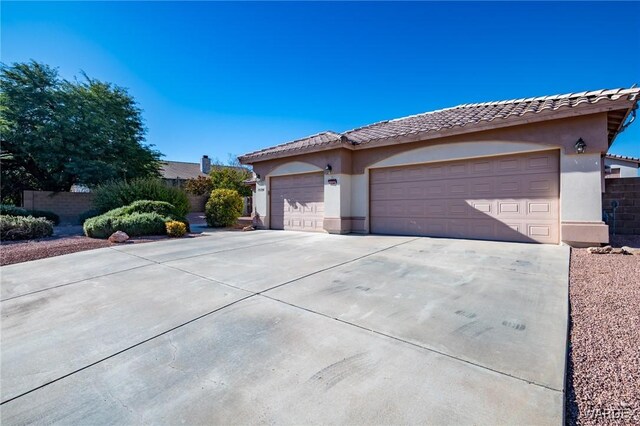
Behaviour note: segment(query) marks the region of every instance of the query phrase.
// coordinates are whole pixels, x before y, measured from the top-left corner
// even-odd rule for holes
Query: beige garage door
[[[310,231],[322,231],[324,214],[324,181],[322,172],[276,177],[271,178],[270,197],[271,201],[270,208],[270,228],[275,229]]]
[[[372,233],[429,236],[548,243],[559,243],[559,162],[557,150],[526,154],[378,169],[372,169],[370,176],[370,227]]]

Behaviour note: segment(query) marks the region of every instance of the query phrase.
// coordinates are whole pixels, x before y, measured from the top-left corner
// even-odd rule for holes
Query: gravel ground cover
[[[571,318],[570,343],[567,383],[566,420],[571,425],[619,424],[623,425],[640,424],[640,255],[589,254],[586,249],[573,249],[571,254],[570,277],[570,296]],[[613,237],[611,246],[616,247],[627,246],[640,248],[640,235]]]
[[[2,242],[0,249],[0,266],[18,263],[72,253],[82,251],[117,245],[106,240],[90,238],[83,236],[73,235],[75,236],[61,236],[35,240],[23,241],[14,241]],[[134,237],[122,244],[136,244],[157,241],[167,239],[167,236],[148,236],[146,237]],[[184,238],[192,238],[201,235],[197,234],[190,234]]]

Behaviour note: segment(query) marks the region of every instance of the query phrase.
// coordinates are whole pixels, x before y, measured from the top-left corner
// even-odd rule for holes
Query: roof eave
[[[542,112],[535,114],[484,121],[477,123],[471,123],[464,126],[457,126],[435,131],[418,132],[413,134],[378,139],[367,141],[363,141],[354,148],[357,149],[364,149],[406,143],[415,142],[492,130],[553,120],[601,113],[623,109],[630,109],[636,101],[625,101],[615,100],[615,105],[593,104],[577,107]]]
[[[272,153],[255,155],[248,155],[237,157],[242,164],[251,165],[259,162],[268,161],[276,159],[290,157],[298,155],[344,148],[345,149],[353,150],[354,148],[353,144],[339,141],[334,141],[320,145],[311,146]]]
[[[452,127],[436,131],[417,132],[412,134],[362,141],[354,144],[338,141],[321,145],[311,146],[268,154],[256,155],[247,155],[239,157],[241,164],[250,164],[315,152],[319,152],[333,149],[344,148],[352,150],[368,149],[405,143],[416,142],[485,131],[553,120],[602,113],[617,110],[628,109],[625,121],[637,100],[619,99],[608,103],[599,103],[538,113],[516,117],[510,117]]]

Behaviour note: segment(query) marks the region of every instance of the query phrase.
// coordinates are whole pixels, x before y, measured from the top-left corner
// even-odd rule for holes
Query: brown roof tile
[[[458,127],[473,126],[484,122],[489,123],[501,120],[510,120],[519,117],[570,108],[579,108],[605,101],[629,100],[637,101],[640,88],[591,91],[530,98],[471,104],[466,104],[392,120],[383,121],[348,131],[341,134],[329,131],[240,156],[241,161],[247,162],[266,159],[273,156],[291,155],[317,149],[323,146],[346,144],[362,145],[382,140],[432,132],[438,132]]]
[[[633,162],[638,163],[640,164],[640,158],[633,157],[614,154],[606,154],[606,158],[621,160]]]
[[[340,143],[341,135],[331,131],[326,131],[303,138],[264,149],[248,153],[239,158],[241,159],[258,157],[274,153],[280,153],[290,151],[302,150],[306,148],[323,146],[338,143]]]
[[[208,176],[200,171],[200,163],[195,163],[172,161],[163,161],[159,170],[163,179],[188,179],[195,178],[199,176]]]

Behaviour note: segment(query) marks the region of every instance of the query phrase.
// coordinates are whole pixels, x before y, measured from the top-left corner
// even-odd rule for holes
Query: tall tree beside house
[[[145,143],[145,129],[139,107],[126,89],[90,78],[85,73],[80,80],[70,81],[60,78],[56,69],[32,60],[28,63],[16,63],[11,66],[0,65],[0,114],[2,199],[12,201],[19,199],[22,190],[29,189],[56,191],[68,191],[73,184],[95,185],[110,180],[157,176],[161,154]]]

